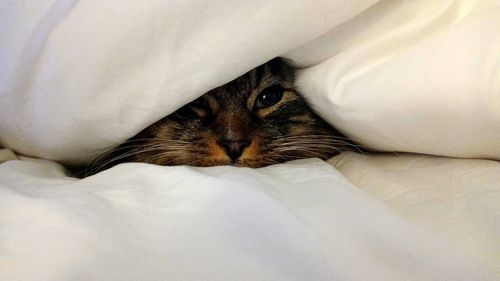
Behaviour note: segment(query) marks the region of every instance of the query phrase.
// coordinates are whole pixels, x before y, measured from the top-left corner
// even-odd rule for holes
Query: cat
[[[87,170],[88,176],[123,162],[142,162],[163,165],[180,165],[203,166],[230,165],[256,168],[301,158],[313,158],[328,159],[350,146],[350,142],[335,129],[318,116],[307,104],[295,86],[295,70],[284,59],[275,58],[228,83],[212,90],[148,127],[127,141],[90,164]]]

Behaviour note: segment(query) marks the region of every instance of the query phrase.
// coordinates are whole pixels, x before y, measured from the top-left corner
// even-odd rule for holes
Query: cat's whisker
[[[150,147],[146,146],[148,147],[142,147],[134,149],[118,155],[101,163],[95,163],[93,168],[88,171],[87,173],[92,174],[101,170],[105,167],[119,160],[132,156],[144,153],[147,153],[155,151],[161,151],[165,149],[165,147],[161,147],[153,146],[155,147]]]
[[[267,158],[263,158],[265,162],[269,163],[269,162],[273,164],[278,164],[281,162],[277,161],[280,159]]]
[[[325,143],[319,143],[311,142],[307,143],[303,142],[290,142],[285,144],[279,145],[283,147],[290,146],[303,146],[308,147],[325,148],[338,149],[341,147],[337,144]]]
[[[330,145],[333,149],[333,145],[336,149],[343,147],[349,147],[355,149],[358,153],[363,153],[362,149],[361,151],[362,146],[355,145],[351,143],[332,139],[327,141],[321,140],[308,139],[304,140],[296,140],[290,141],[286,140],[278,141],[274,142],[275,144],[280,146],[293,145]]]
[[[287,142],[291,140],[311,140],[317,142],[327,140],[333,143],[346,146],[354,149],[358,152],[364,154],[363,149],[371,149],[375,150],[374,148],[364,145],[352,143],[353,139],[344,137],[327,135],[303,135],[299,136],[292,136],[278,137],[272,142],[278,143]]]
[[[164,142],[165,140],[159,139],[156,137],[143,137],[141,138],[132,138],[128,140],[121,144],[131,143],[129,142],[147,141],[151,141]],[[166,140],[168,142],[174,140],[169,138],[169,139]],[[178,141],[187,142],[189,141],[179,140],[175,140]],[[172,136],[174,135],[169,135]]]
[[[90,164],[93,164],[98,161],[105,157],[117,152],[121,150],[126,150],[138,148],[144,147],[144,145],[130,145],[128,146],[122,147],[118,147],[112,150],[99,154]]]
[[[335,135],[325,134],[304,134],[302,135],[281,135],[273,137],[271,138],[276,139],[292,139],[296,138],[300,139],[321,138],[335,139],[346,140],[353,140],[350,138]]]
[[[289,152],[293,151],[298,152],[309,153],[315,155],[316,155],[321,158],[324,158],[326,155],[323,154],[328,154],[330,151],[330,149],[333,149],[340,153],[340,150],[334,146],[325,147],[321,147],[301,146],[294,145],[292,146],[285,146],[276,148],[275,150],[282,152]]]
[[[129,145],[122,145],[118,146],[113,149],[109,151],[106,151],[98,155],[97,157],[102,157],[113,153],[120,150],[128,149],[136,147],[144,147],[146,144],[131,144]],[[151,143],[147,143],[147,146],[150,147],[153,145],[155,145],[155,142],[149,142]],[[129,142],[124,143],[125,144]],[[160,143],[157,144],[160,145]]]
[[[293,145],[297,144],[302,145],[329,145],[334,146],[345,145],[347,144],[343,142],[323,141],[290,141],[286,142],[282,142],[274,143],[275,144],[279,144],[280,146],[289,145]]]
[[[327,139],[348,141],[349,142],[353,140],[354,139],[335,135],[325,134],[304,134],[302,135],[282,135],[273,137],[273,139],[278,140],[285,140],[306,139]]]
[[[347,144],[349,143],[340,140],[324,139],[304,139],[300,140],[297,139],[293,140],[278,140],[271,142],[275,144],[285,145],[289,143],[303,143],[305,144],[310,143],[314,143],[333,144]]]
[[[266,154],[277,157],[279,159],[288,158],[286,159],[292,160],[296,159],[300,159],[300,156],[287,155],[285,154],[280,154],[272,152],[266,152]]]
[[[332,149],[338,151],[336,152],[340,151],[334,147],[320,147],[304,146],[300,146],[294,145],[296,146],[288,146],[277,149],[275,149],[282,152],[285,151],[315,151],[319,152],[328,153]]]
[[[185,164],[186,165],[195,166],[199,164],[199,163],[203,161],[203,159],[199,158],[195,160],[193,160]]]
[[[88,163],[85,169],[85,174],[89,174],[89,173],[94,171],[96,167],[97,164],[107,157],[111,155],[112,155],[118,151],[123,150],[127,150],[134,147],[141,148],[144,145],[128,145],[130,146],[121,147],[121,146],[109,151],[107,151],[96,156],[93,160]]]
[[[165,165],[168,164],[168,161],[164,164],[163,157],[168,156],[163,153],[162,153],[158,154],[154,154],[146,156],[145,155],[142,159],[141,157],[141,162],[155,164]],[[160,154],[162,155],[161,157]]]
[[[281,138],[273,140],[273,142],[279,142],[298,141],[304,141],[323,142],[332,142],[347,143],[349,142],[340,139],[336,139],[331,137],[330,138],[326,137],[305,137],[301,138]]]

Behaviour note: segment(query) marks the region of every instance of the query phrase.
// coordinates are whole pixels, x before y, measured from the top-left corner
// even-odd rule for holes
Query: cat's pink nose
[[[242,154],[245,148],[249,146],[251,142],[250,140],[230,140],[224,139],[218,142],[220,146],[224,149],[226,153],[233,161],[239,158]]]

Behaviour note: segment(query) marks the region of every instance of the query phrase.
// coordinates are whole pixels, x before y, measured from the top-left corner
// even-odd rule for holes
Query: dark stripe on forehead
[[[258,67],[254,70],[255,76],[255,83],[254,85],[255,87],[261,84],[262,80],[264,77],[266,73],[265,67],[267,66],[265,64]]]
[[[283,59],[279,58],[275,58],[267,63],[270,69],[269,70],[272,74],[280,77],[284,81],[289,83],[293,83],[295,79],[294,69],[283,60]]]

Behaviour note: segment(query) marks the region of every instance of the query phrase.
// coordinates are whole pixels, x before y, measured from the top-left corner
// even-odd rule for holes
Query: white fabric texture
[[[500,1],[382,1],[358,17],[336,28],[317,40],[289,54],[309,64],[320,63],[303,71],[300,81],[303,91],[319,112],[344,133],[369,148],[384,151],[402,151],[461,157],[500,159]]]
[[[321,114],[345,133],[368,147],[383,150],[419,152],[462,157],[500,158],[499,102],[500,88],[500,7],[498,0],[340,1],[274,1],[187,1],[181,0],[134,2],[75,0],[29,1],[1,0],[0,9],[0,144],[21,154],[72,163],[83,163],[98,153],[122,142],[145,127],[210,89],[226,82],[276,56],[284,54],[300,66],[307,66],[300,78],[304,94]]]
[[[229,81],[274,57],[315,38],[373,4],[375,0],[351,0],[319,1],[312,6],[309,1],[212,1],[159,0],[130,2],[125,5],[121,1],[65,0],[43,0],[31,1],[1,0],[0,5],[0,121],[0,144],[23,154],[70,163],[79,163],[91,159],[97,153],[116,145],[205,92]]]
[[[500,158],[500,2],[492,0],[429,0],[407,1],[382,0],[276,1],[214,1],[158,0],[127,2],[112,0],[0,0],[0,145],[11,150],[0,150],[0,281],[127,280],[384,280],[500,280],[500,164],[494,161],[471,159],[467,160],[404,154],[342,154],[327,163],[312,159],[255,169],[228,167],[195,168],[126,163],[80,181],[67,175],[60,163],[77,164],[122,141],[210,89],[227,82],[258,65],[281,54],[302,68],[298,81],[306,97],[324,118],[367,147],[383,150],[417,152],[460,157]],[[36,160],[18,155],[28,155],[49,160]]]
[[[445,235],[452,243],[480,260],[486,265],[494,270],[500,279],[500,230],[498,226],[500,221],[500,162],[488,160],[456,159],[418,155],[361,155],[353,153],[347,153],[334,158],[330,162],[356,186],[389,206],[393,212],[408,220],[417,221]]]
[[[393,156],[392,160],[360,157],[349,154],[332,160],[366,191],[373,182],[371,193],[383,198],[388,204],[372,198],[354,186],[332,167],[324,162],[312,159],[254,169],[223,166],[206,168],[180,167],[165,167],[136,163],[124,164],[83,180],[67,177],[60,165],[44,160],[9,161],[0,165],[0,280],[28,280],[146,280],[384,280],[496,280],[492,265],[496,267],[496,277],[500,277],[498,251],[500,230],[494,226],[499,216],[499,185],[500,163],[448,159],[435,162],[421,157]],[[476,188],[461,196],[464,182],[449,181],[449,175],[472,170],[478,175]],[[403,196],[394,185],[408,180],[408,188],[426,182],[426,192]],[[400,177],[393,169],[398,162],[418,169],[403,169],[407,175]],[[439,192],[446,193],[446,203],[430,202],[429,194],[439,197]],[[424,216],[443,207],[451,209],[434,218]],[[412,171],[427,179],[410,178]],[[466,237],[466,243],[461,243],[460,236]],[[458,231],[462,230],[469,231],[465,236]]]

